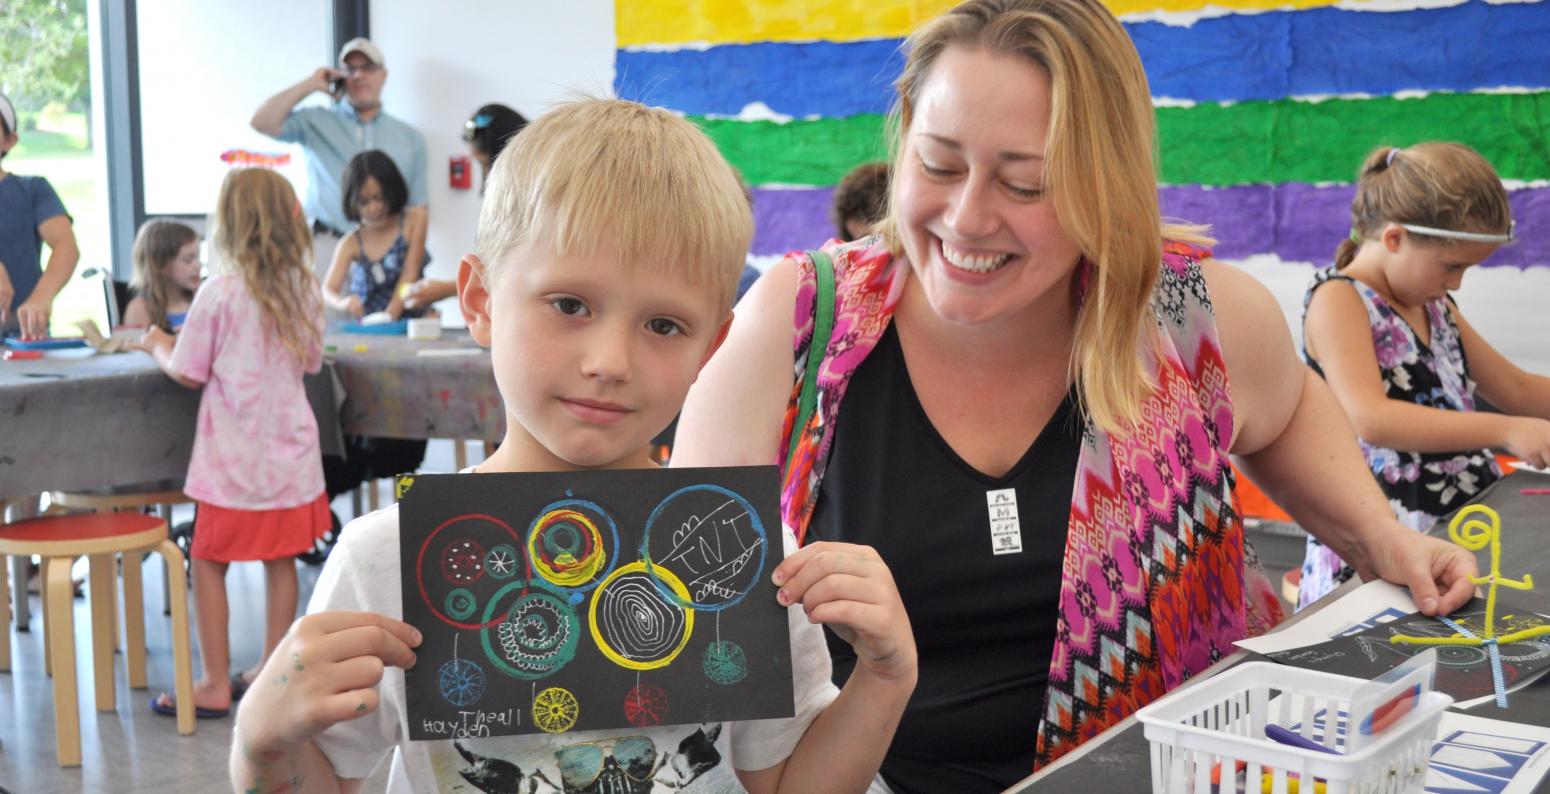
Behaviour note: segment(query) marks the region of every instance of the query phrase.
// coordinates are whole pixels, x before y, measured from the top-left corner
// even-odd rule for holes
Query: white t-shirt
[[[381,705],[375,713],[331,727],[314,740],[341,778],[365,778],[394,749],[388,791],[395,794],[432,791],[539,792],[617,792],[627,794],[742,792],[732,767],[748,770],[768,769],[788,757],[812,721],[836,696],[830,659],[821,627],[808,622],[800,605],[787,608],[792,642],[795,718],[552,735],[546,734],[413,742],[409,741],[403,670],[389,667],[380,685]],[[319,579],[308,606],[308,613],[332,610],[370,611],[402,620],[398,509],[396,505],[355,519],[346,526]],[[566,781],[556,754],[572,746],[567,771],[572,780]],[[783,532],[787,555],[797,548],[790,529]]]

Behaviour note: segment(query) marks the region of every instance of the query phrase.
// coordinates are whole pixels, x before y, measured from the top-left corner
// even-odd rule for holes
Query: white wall
[[[576,92],[611,95],[615,44],[613,0],[578,0],[562,4],[532,0],[464,0],[429,3],[422,0],[373,0],[370,7],[371,38],[382,48],[389,70],[383,93],[384,109],[419,129],[425,136],[428,154],[430,226],[426,248],[434,260],[427,273],[433,277],[452,278],[459,258],[472,249],[479,208],[477,165],[472,190],[452,190],[448,183],[448,157],[468,154],[461,135],[465,121],[483,104],[499,101],[534,119],[556,101]],[[442,306],[444,318],[457,319],[450,306]]]

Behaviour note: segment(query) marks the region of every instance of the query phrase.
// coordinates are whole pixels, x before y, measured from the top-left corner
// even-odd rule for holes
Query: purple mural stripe
[[[829,215],[834,187],[803,189],[753,189],[755,229],[751,252],[757,255],[775,255],[819,246],[837,233]]]
[[[1339,242],[1349,233],[1349,205],[1355,189],[1350,185],[1317,186],[1300,183],[1224,187],[1174,186],[1159,189],[1164,217],[1209,225],[1218,242],[1214,252],[1221,259],[1240,259],[1257,254],[1272,253],[1287,261],[1328,263]],[[833,188],[803,189],[754,189],[755,235],[751,253],[758,255],[776,255],[820,245],[836,233],[829,217]],[[1550,266],[1550,235],[1534,232],[1550,228],[1550,188],[1527,188],[1508,192],[1522,240],[1502,248],[1483,264],[1487,266]]]
[[[1322,264],[1330,261],[1339,242],[1349,234],[1349,205],[1355,189],[1350,185],[1316,186],[1299,183],[1224,187],[1176,186],[1159,190],[1163,213],[1166,218],[1210,224],[1218,243],[1214,252],[1221,259],[1239,259],[1255,254],[1274,253],[1284,260]],[[1550,189],[1532,188],[1508,192],[1519,231],[1550,228]],[[1513,245],[1504,247],[1485,262],[1485,266],[1550,266],[1550,235],[1531,234]]]

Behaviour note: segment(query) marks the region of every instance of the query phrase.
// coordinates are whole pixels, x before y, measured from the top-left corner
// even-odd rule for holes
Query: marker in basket
[[[1265,728],[1266,738],[1281,744],[1336,755],[1340,755],[1339,751],[1304,737],[1296,732],[1275,724],[1267,724]]]

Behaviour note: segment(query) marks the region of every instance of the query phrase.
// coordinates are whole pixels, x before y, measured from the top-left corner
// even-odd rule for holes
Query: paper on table
[[[1513,461],[1510,465],[1515,469],[1521,471],[1525,471],[1533,473],[1550,475],[1550,468],[1536,467],[1524,461]]]
[[[1379,624],[1389,622],[1415,612],[1415,606],[1407,591],[1388,582],[1374,581],[1362,585],[1343,596],[1333,604],[1327,605],[1290,626],[1261,636],[1238,641],[1238,647],[1264,655],[1321,643],[1335,637],[1358,632]]]

